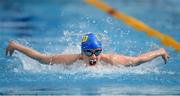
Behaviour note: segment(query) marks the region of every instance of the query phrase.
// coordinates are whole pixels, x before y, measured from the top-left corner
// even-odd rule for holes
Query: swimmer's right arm
[[[13,52],[16,50],[23,53],[24,54],[40,62],[40,63],[49,64],[54,64],[61,63],[70,64],[80,59],[81,59],[82,55],[81,57],[81,54],[71,54],[55,55],[50,55],[48,56],[37,51],[30,48],[24,46],[20,44],[13,41],[10,41],[8,47],[6,49],[6,57],[9,53],[10,56],[12,56]]]

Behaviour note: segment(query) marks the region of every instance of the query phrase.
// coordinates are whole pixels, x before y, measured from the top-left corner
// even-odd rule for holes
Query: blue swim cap
[[[90,34],[86,34],[82,39],[81,48],[81,50],[93,49],[102,48],[102,44],[101,43],[96,37],[93,33],[88,33]]]

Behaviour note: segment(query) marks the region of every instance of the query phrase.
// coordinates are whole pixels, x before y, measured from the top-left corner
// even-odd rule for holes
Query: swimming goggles
[[[96,55],[94,56],[99,56],[102,50],[103,49],[96,49],[94,50],[90,49],[86,49],[88,50],[83,50],[84,54],[89,57],[90,57],[94,54]]]

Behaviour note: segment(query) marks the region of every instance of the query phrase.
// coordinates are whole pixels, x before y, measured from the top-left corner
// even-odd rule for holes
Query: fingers
[[[11,50],[9,53],[9,54],[11,57],[14,52],[14,50]]]
[[[162,56],[163,59],[165,64],[167,63],[167,61],[170,57],[168,53],[167,53],[165,49],[164,50],[164,54]]]
[[[11,55],[15,52],[14,51],[13,49],[6,48],[6,56],[9,56],[7,55],[11,56],[13,56]]]
[[[167,60],[165,56],[162,56],[163,60],[164,60],[164,64],[168,63],[167,62]]]
[[[8,56],[8,48],[6,48],[6,56]]]
[[[164,64],[168,63],[167,62],[167,60],[166,56],[162,56],[163,60],[164,60]]]
[[[10,49],[8,48],[10,47],[6,48],[6,56],[9,56],[7,55],[12,56],[12,53]]]
[[[164,63],[167,64],[167,57],[164,57]]]
[[[167,62],[166,58],[164,61],[164,64],[168,63]]]
[[[163,59],[165,64],[167,63],[167,61],[170,57],[167,55],[162,56]]]
[[[169,54],[166,58],[168,60],[170,58]]]
[[[7,48],[6,49],[6,56],[9,56],[7,55],[11,56],[12,56],[12,55],[14,51],[14,49],[12,45],[13,41],[10,41]]]
[[[170,57],[171,56],[167,56],[168,60]]]

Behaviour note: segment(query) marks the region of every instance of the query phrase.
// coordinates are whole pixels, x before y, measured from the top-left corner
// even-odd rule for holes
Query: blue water
[[[83,0],[40,0],[38,1],[34,0],[30,1],[24,0],[1,0],[0,3],[0,76],[0,95],[5,94],[50,94],[81,95],[99,95],[136,94],[140,95],[154,94],[158,95],[161,94],[180,94],[180,56],[178,52],[173,50],[173,48],[162,45],[160,41],[152,37],[148,37],[144,32],[139,32],[133,28],[114,18],[94,7],[85,3]],[[163,47],[167,50],[171,57],[167,64],[163,64],[163,60],[161,58],[157,58],[151,61],[136,67],[111,66],[111,65],[101,63],[94,67],[85,67],[81,61],[75,63],[71,65],[67,66],[61,64],[49,66],[41,64],[16,51],[12,57],[5,57],[5,49],[9,40],[14,40],[24,45],[49,55],[54,54],[79,53],[80,49],[81,39],[84,34],[89,32],[93,32],[99,37],[103,44],[103,53],[116,53],[133,56]],[[180,29],[180,0],[113,0],[115,1],[107,0],[102,0],[114,8],[140,20],[165,34],[172,36],[176,41],[180,42],[180,33],[178,32]]]

